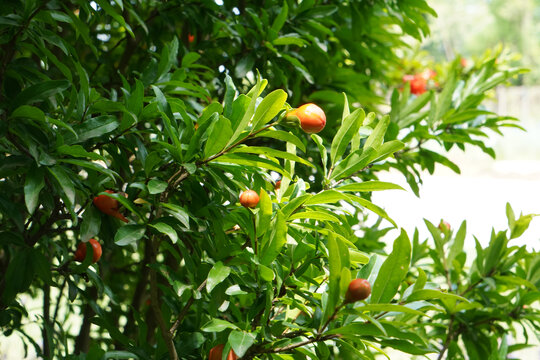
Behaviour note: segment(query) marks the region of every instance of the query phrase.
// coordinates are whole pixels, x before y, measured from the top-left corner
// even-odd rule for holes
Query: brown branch
[[[437,360],[441,360],[443,358],[444,354],[450,345],[451,342],[456,334],[453,333],[454,317],[455,316],[451,316],[448,330],[448,334],[444,344],[441,350],[437,359]]]
[[[92,323],[92,318],[95,314],[92,308],[89,304],[89,302],[87,302],[84,307],[83,314],[83,321],[80,328],[79,333],[75,340],[75,354],[83,353],[87,353],[89,349],[90,343],[90,331]],[[97,297],[97,289],[94,287],[90,287],[88,297],[89,300]]]
[[[149,278],[149,270],[148,266],[151,256],[151,247],[150,240],[146,238],[145,244],[144,255],[141,266],[142,270],[138,279],[136,287],[132,297],[131,306],[129,309],[127,316],[127,323],[124,330],[124,335],[128,336],[135,330],[134,310],[139,311],[143,303],[145,296],[145,290],[148,284]]]
[[[151,305],[153,312],[158,323],[158,325],[169,354],[169,359],[174,360],[179,360],[178,355],[174,344],[173,339],[172,333],[168,330],[160,308],[158,293],[157,280],[157,272],[154,267],[150,267],[150,283]],[[159,246],[159,240],[154,237],[151,241],[154,246],[151,261],[153,264],[156,260],[157,247]]]
[[[59,289],[59,293],[57,301],[55,305],[55,307],[53,315],[51,322],[54,325],[55,324],[60,306],[61,301],[66,283],[67,283],[67,277],[65,277],[63,282]]]
[[[61,204],[58,198],[55,204],[55,207],[51,213],[51,214],[44,224],[39,228],[37,232],[26,239],[26,243],[29,247],[33,247],[42,236],[49,232],[51,227],[56,221],[68,219],[72,218],[68,215],[60,213],[61,208]]]
[[[49,341],[49,337],[53,335],[49,333],[49,329],[52,329],[50,319],[50,285],[45,283],[43,290],[43,326],[42,330],[43,348],[43,356],[46,360],[51,358],[51,349]]]
[[[336,318],[337,313],[346,305],[345,302],[343,302],[335,308],[333,313],[332,314],[327,320],[324,324],[325,325],[321,326],[317,333],[317,336],[320,337],[323,332],[330,323],[332,321]]]

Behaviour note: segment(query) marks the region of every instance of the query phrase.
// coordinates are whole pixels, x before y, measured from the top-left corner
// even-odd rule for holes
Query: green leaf
[[[228,267],[223,265],[222,261],[217,261],[214,265],[210,271],[207,278],[206,287],[207,293],[211,293],[215,286],[219,284],[225,280],[229,275],[232,270]]]
[[[82,158],[93,160],[103,160],[102,156],[94,152],[89,152],[84,149],[81,145],[62,145],[56,148],[57,153],[63,155],[69,155],[73,157],[77,157]]]
[[[496,268],[497,264],[499,264],[501,260],[502,255],[506,248],[508,240],[507,241],[506,232],[499,232],[496,236],[492,236],[489,247],[485,249],[486,253],[485,261],[484,265],[484,269],[487,275],[491,271]]]
[[[473,110],[458,111],[452,115],[443,120],[442,124],[446,125],[451,124],[455,124],[471,120],[476,118],[482,115],[495,115],[494,113],[489,111],[483,110],[471,109]]]
[[[295,45],[301,47],[302,47],[308,44],[308,42],[300,37],[296,34],[289,34],[280,37],[272,41],[272,44],[277,46],[282,45]]]
[[[377,151],[370,147],[361,150],[357,150],[350,154],[342,161],[335,167],[330,177],[330,179],[335,181],[352,176],[354,174],[359,171],[363,170],[368,165],[375,159],[377,155]]]
[[[340,219],[334,215],[328,213],[323,211],[313,211],[309,210],[311,211],[298,212],[289,217],[289,220],[302,219],[312,219],[322,221],[330,221],[338,223],[340,223]]]
[[[330,157],[331,159],[331,164],[335,164],[337,160],[341,159],[347,147],[351,141],[354,135],[356,135],[365,117],[365,112],[361,108],[356,110],[351,114],[344,119],[342,124],[335,135],[331,145]],[[358,149],[352,149],[353,151]]]
[[[26,291],[30,286],[35,275],[35,268],[33,265],[32,249],[23,249],[23,250],[15,252],[8,264],[4,279],[5,279],[5,283],[3,291],[0,295],[4,304],[9,304],[15,297],[18,293]]]
[[[364,150],[371,148],[377,149],[378,147],[382,145],[386,131],[390,123],[390,117],[387,115],[380,120],[371,134],[366,140],[364,146]]]
[[[71,164],[91,170],[99,172],[104,174],[110,177],[113,182],[120,178],[120,175],[113,171],[109,169],[104,168],[101,164],[94,162],[82,160],[74,159],[67,159],[57,159],[62,163],[66,163]]]
[[[434,240],[435,246],[439,259],[442,261],[445,259],[444,245],[445,242],[441,235],[441,231],[434,225],[429,221],[427,219],[423,219],[426,225]]]
[[[511,230],[510,239],[514,239],[519,237],[527,230],[532,219],[537,216],[540,216],[539,214],[530,214],[526,215],[520,215],[520,217],[516,220],[515,220],[514,224],[511,228]]]
[[[423,289],[417,290],[412,292],[410,296],[407,298],[407,302],[419,301],[420,300],[447,299],[457,301],[455,300],[466,302],[470,302],[466,298],[452,293],[447,293],[436,290],[430,289]]]
[[[314,82],[312,74],[309,71],[304,65],[302,65],[304,64],[294,57],[291,56],[284,53],[280,53],[283,59],[287,60],[287,61],[293,65],[296,70],[300,73],[309,84],[313,84]],[[266,46],[270,45],[267,43],[265,43]]]
[[[260,154],[264,155],[268,157],[274,157],[281,158],[301,163],[305,165],[314,168],[316,167],[310,162],[294,154],[266,147],[244,146],[246,147],[239,147],[233,150],[231,153],[245,153]]]
[[[399,115],[399,119],[398,124],[401,128],[411,125],[404,122],[404,121],[408,115],[418,113],[431,99],[433,95],[433,91],[429,91],[417,97],[412,101],[409,102],[404,108],[400,110]]]
[[[386,142],[379,147],[376,154],[371,162],[377,162],[382,160],[389,156],[393,155],[396,152],[404,148],[405,144],[402,142],[398,140],[393,140]]]
[[[167,224],[162,222],[159,222],[155,224],[150,224],[148,225],[154,228],[161,233],[167,235],[171,240],[174,245],[178,240],[178,236],[176,230],[174,230],[174,228]]]
[[[75,204],[75,194],[76,196],[74,183],[72,180],[67,174],[62,167],[58,166],[54,166],[52,167],[47,167],[47,169],[53,176],[57,182],[60,186],[61,191],[60,195],[66,202],[67,207],[70,208]]]
[[[169,72],[172,66],[176,64],[177,60],[178,52],[178,47],[179,45],[177,37],[173,37],[171,42],[163,47],[161,54],[159,63],[158,65],[157,78],[160,79],[167,73]]]
[[[93,205],[88,205],[83,214],[83,219],[81,225],[80,240],[84,242],[88,241],[91,238],[97,235],[99,232],[101,224],[101,214],[99,210]]]
[[[402,280],[404,279],[408,271],[411,257],[411,245],[408,237],[405,231],[402,228],[400,236],[394,241],[393,249],[391,253],[384,262],[381,267],[372,288],[371,303],[386,303],[390,302],[398,290]]]
[[[163,192],[167,189],[168,185],[169,184],[165,181],[158,180],[156,179],[152,179],[148,182],[147,186],[148,188],[148,192],[153,195],[155,194],[159,194]]]
[[[271,282],[274,280],[275,276],[274,272],[269,267],[262,265],[257,265],[258,271],[262,280],[267,282]]]
[[[143,108],[144,102],[144,86],[141,81],[137,79],[135,82],[135,87],[129,95],[126,100],[126,106],[127,110],[136,115],[139,116]]]
[[[231,77],[227,74],[226,73],[225,82],[226,87],[225,94],[223,103],[224,115],[225,117],[230,119],[232,114],[232,110],[233,100],[235,99],[236,93],[236,88],[233,82]]]
[[[508,221],[508,226],[511,231],[512,231],[515,225],[515,215],[510,203],[507,202],[506,205],[506,213]]]
[[[282,212],[286,218],[290,217],[292,213],[305,203],[308,199],[312,197],[312,195],[310,194],[305,194],[300,196],[293,199],[288,203],[281,209]]]
[[[316,134],[312,134],[311,137],[317,145],[321,157],[321,161],[323,165],[324,173],[324,178],[327,179],[328,175],[327,165],[328,157],[327,149],[326,148],[323,144],[323,140],[321,137]]]
[[[10,117],[13,118],[25,118],[34,120],[40,122],[44,122],[45,120],[45,115],[42,110],[36,107],[27,105],[24,105],[19,107],[13,111]]]
[[[70,133],[65,133],[65,143],[67,144],[80,143],[90,139],[104,135],[109,133],[113,131],[118,128],[119,124],[115,117],[107,115],[103,115],[95,118],[87,119],[81,124],[73,127],[73,129],[79,137],[74,136]]]
[[[124,246],[129,245],[139,240],[145,235],[146,227],[142,225],[126,225],[119,228],[115,235],[114,240],[115,244],[119,246]]]
[[[357,311],[361,313],[365,311],[370,312],[400,312],[414,315],[423,316],[428,316],[427,314],[421,311],[410,308],[406,306],[394,304],[365,304],[365,305],[353,308]]]
[[[537,290],[536,289],[535,285],[525,279],[522,278],[517,276],[501,275],[495,275],[494,277],[497,282],[510,284],[515,285],[520,285],[528,288],[533,291]]]
[[[103,358],[108,359],[140,359],[138,358],[140,357],[133,353],[128,351],[123,351],[118,350],[114,351],[110,351],[106,352],[103,354]]]
[[[228,163],[240,165],[249,166],[255,168],[261,168],[278,172],[284,176],[290,177],[286,170],[281,167],[281,165],[273,161],[249,154],[237,153],[232,154],[226,154],[215,159],[210,162],[210,164]]]
[[[228,341],[236,354],[239,358],[243,357],[247,351],[253,344],[255,340],[255,336],[250,333],[242,331],[233,330],[229,335]]]
[[[239,328],[235,325],[227,321],[213,318],[215,319],[213,319],[202,326],[201,330],[205,332],[220,332],[226,329],[237,329]]]
[[[259,77],[255,86],[250,92],[252,94],[250,102],[247,109],[241,119],[234,131],[228,142],[226,143],[225,147],[236,142],[243,131],[245,131],[255,111],[255,108],[258,96],[263,87],[263,82]],[[226,109],[225,116],[228,117],[227,113],[227,107],[224,108]]]
[[[239,285],[233,285],[226,289],[225,294],[232,296],[237,295],[244,295],[248,294],[247,292],[241,289]]]
[[[453,68],[443,90],[440,94],[438,98],[435,112],[434,117],[430,118],[430,126],[434,122],[440,120],[443,116],[450,108],[452,101],[452,97],[457,84],[457,77],[456,73]]]
[[[458,174],[462,173],[461,172],[459,167],[454,163],[444,156],[436,152],[428,150],[422,148],[419,152],[420,156],[426,158],[427,161],[427,159],[431,159],[435,162],[437,162],[449,168]],[[434,171],[430,171],[431,173]]]
[[[183,56],[181,66],[184,67],[189,67],[198,60],[200,59],[201,55],[195,52],[188,52]]]
[[[189,215],[187,211],[182,207],[181,206],[169,203],[162,203],[161,205],[166,208],[165,211],[172,215],[174,217],[183,224],[186,228],[190,229],[189,222]]]
[[[270,36],[269,37],[270,40],[274,40],[277,36],[277,35],[285,23],[287,19],[288,13],[288,6],[287,1],[283,1],[283,5],[278,13],[278,15],[274,20],[271,27],[268,32]]]
[[[349,247],[350,262],[356,264],[366,264],[368,263],[370,259],[369,255],[363,252],[350,248]]]
[[[175,151],[173,153],[177,159],[177,160],[182,161],[182,147],[180,142],[177,128],[172,123],[176,121],[170,105],[161,90],[156,86],[152,84],[152,88],[155,94],[159,110],[162,116],[165,129],[167,135],[172,142],[173,142]]]
[[[345,201],[350,200],[348,196],[339,192],[335,190],[325,190],[313,196],[305,202],[305,205],[312,205],[319,204],[334,203],[344,199]]]
[[[256,216],[257,216],[257,233],[259,237],[265,234],[269,228],[272,217],[272,201],[270,197],[266,191],[261,188],[259,195],[260,199],[259,204],[259,211]]]
[[[456,257],[458,255],[463,251],[464,242],[466,234],[466,221],[463,221],[455,237],[451,246],[450,247],[448,255],[448,263],[451,264],[452,262]]]
[[[287,232],[287,226],[286,219],[282,212],[278,210],[272,226],[272,230],[267,244],[261,243],[260,261],[261,265],[269,265],[273,261],[274,261],[281,251],[286,242]]]
[[[329,283],[328,288],[328,297],[324,313],[323,319],[327,319],[333,312],[338,303],[340,296],[340,286],[342,270],[343,266],[342,261],[342,254],[338,242],[339,240],[331,233],[329,233],[327,246],[328,250]]]
[[[272,92],[265,97],[257,107],[252,122],[252,128],[251,132],[254,132],[274,118],[284,107],[285,102],[287,99],[287,93],[280,89],[279,89]]]
[[[52,96],[69,88],[70,84],[67,80],[49,80],[43,82],[32,85],[26,88],[17,95],[13,104],[13,107],[17,108],[23,105],[42,101]]]
[[[293,134],[291,132],[287,132],[279,130],[268,129],[257,134],[252,138],[262,137],[273,138],[273,139],[285,141],[295,145],[297,147],[304,152],[306,152],[305,146],[301,140]]]
[[[411,354],[416,355],[424,355],[428,353],[434,353],[438,350],[433,348],[428,348],[424,346],[417,346],[413,344],[408,341],[399,339],[385,339],[380,342],[380,344],[385,347],[391,347],[400,351]]]
[[[39,167],[33,167],[27,174],[25,181],[24,187],[25,203],[28,210],[29,214],[33,214],[36,208],[39,203],[39,194],[43,188],[45,184],[44,179],[44,173],[43,168]]]
[[[417,280],[414,285],[413,290],[414,291],[423,289],[426,284],[427,280],[427,276],[425,272],[422,268],[418,268],[419,275],[418,276]]]
[[[397,227],[395,221],[391,218],[389,216],[384,209],[383,209],[369,201],[365,199],[358,196],[352,195],[347,195],[349,199],[349,201],[353,201],[356,202],[367,209],[371,211],[390,222],[394,227]]]
[[[205,146],[204,153],[204,158],[206,159],[224,149],[233,134],[230,121],[226,117],[220,116],[210,127],[208,139]]]
[[[80,62],[76,61],[75,60],[74,64],[77,70],[79,77],[80,88],[79,95],[83,94],[85,99],[85,103],[86,101],[87,103],[90,96],[90,91],[89,80],[88,75],[85,70],[82,66]]]
[[[399,328],[392,324],[387,322],[381,321],[380,323],[381,327],[380,327],[373,323],[355,322],[342,327],[336,328],[326,332],[325,335],[336,334],[341,334],[348,338],[371,336],[379,337],[379,336],[387,338],[390,337],[409,340],[422,345],[425,345],[425,341],[417,334],[413,331],[409,331]]]
[[[387,182],[379,181],[365,181],[360,183],[354,183],[345,185],[335,188],[335,190],[340,191],[365,192],[377,191],[386,190],[394,190],[392,189],[401,190],[405,190],[400,186],[396,184]]]

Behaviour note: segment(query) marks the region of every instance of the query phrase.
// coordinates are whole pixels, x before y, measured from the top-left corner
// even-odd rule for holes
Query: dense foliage
[[[459,167],[444,156],[445,149],[477,147],[494,157],[486,132],[517,124],[515,119],[488,112],[481,104],[491,89],[519,73],[492,54],[464,69],[459,60],[439,65],[437,73],[406,67],[401,57],[408,36],[421,39],[430,32],[425,18],[436,14],[423,0],[323,2],[269,1],[21,1],[11,0],[0,3],[0,325],[4,336],[19,336],[42,357],[79,359],[132,358],[202,359],[220,343],[243,359],[373,359],[391,349],[414,355],[435,354],[440,359],[505,359],[508,353],[525,345],[508,345],[506,336],[519,326],[539,330],[540,255],[508,243],[523,233],[534,215],[516,216],[508,205],[508,231],[494,232],[486,249],[476,242],[476,254],[471,260],[464,251],[465,221],[457,230],[425,222],[433,238],[424,241],[402,230],[386,255],[382,237],[397,224],[370,199],[371,191],[404,190],[398,185],[377,180],[379,173],[393,169],[402,173],[413,192],[418,193],[423,169],[432,173],[437,163],[459,172]],[[308,135],[285,120],[288,111],[310,100],[326,111],[326,126],[321,133]],[[369,279],[372,296],[354,303],[344,298],[351,279]],[[42,302],[40,318],[30,319],[23,297]],[[239,194],[248,189],[256,191],[260,200],[241,207]],[[42,330],[42,339],[30,336],[24,324],[35,320]],[[419,89],[401,78],[400,74],[425,81]]]

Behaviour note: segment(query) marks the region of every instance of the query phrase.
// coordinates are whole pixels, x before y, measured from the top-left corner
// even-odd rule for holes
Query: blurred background
[[[437,225],[442,218],[457,231],[462,221],[467,220],[467,231],[466,246],[469,250],[469,262],[474,254],[474,234],[483,246],[488,245],[492,226],[497,231],[504,230],[507,225],[505,209],[506,203],[510,203],[515,213],[540,214],[540,0],[521,0],[517,1],[495,0],[432,0],[428,3],[435,9],[439,16],[431,21],[432,34],[421,46],[417,44],[416,54],[418,58],[432,57],[434,63],[449,61],[460,55],[470,65],[488,50],[502,45],[512,53],[512,65],[526,67],[531,71],[517,78],[507,87],[499,87],[493,94],[488,109],[502,115],[517,117],[526,132],[511,128],[504,131],[504,137],[493,133],[490,139],[496,151],[497,158],[493,159],[483,152],[471,148],[465,153],[457,149],[451,151],[449,158],[461,168],[462,174],[457,174],[442,166],[437,167],[433,175],[424,174],[419,198],[409,191],[387,191],[374,193],[373,198],[375,203],[385,208],[390,216],[411,235],[417,226],[422,240],[429,237],[423,218]],[[540,216],[532,220],[528,231],[518,239],[512,240],[511,245],[526,245],[531,250],[540,251]],[[535,360],[540,358],[539,334],[529,334],[531,339],[536,338],[536,347],[513,353],[514,358]],[[384,180],[395,182],[409,189],[401,174],[390,174]],[[388,234],[390,240],[398,235],[397,230]]]
[[[383,205],[391,216],[410,233],[418,226],[421,234],[428,235],[422,220],[425,218],[436,224],[443,218],[457,229],[462,221],[467,219],[468,234],[474,233],[483,244],[488,241],[492,225],[499,231],[506,227],[505,203],[510,203],[517,216],[520,212],[540,214],[540,0],[523,0],[512,2],[501,0],[458,0],[452,1],[432,0],[428,2],[440,16],[432,19],[432,34],[415,51],[415,58],[432,58],[434,63],[451,61],[458,55],[470,66],[488,50],[501,46],[507,49],[514,65],[529,68],[529,72],[514,79],[512,83],[498,88],[493,92],[487,105],[488,109],[499,114],[518,118],[525,131],[510,127],[503,131],[504,136],[494,133],[490,134],[490,141],[496,151],[496,160],[477,149],[470,148],[465,152],[455,148],[451,150],[449,158],[461,168],[461,175],[439,165],[432,176],[425,173],[419,199],[410,192],[379,192],[374,194],[375,203]],[[515,244],[524,244],[540,252],[540,217],[533,220],[529,229]],[[387,180],[400,183],[404,188],[409,188],[400,174],[389,174]]]

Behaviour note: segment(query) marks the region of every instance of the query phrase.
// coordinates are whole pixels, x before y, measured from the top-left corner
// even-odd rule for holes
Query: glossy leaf
[[[336,134],[332,142],[331,147],[331,163],[335,164],[337,160],[341,158],[352,139],[357,133],[365,117],[365,112],[361,108],[356,110],[345,118],[344,117],[343,122]]]
[[[230,267],[224,266],[222,262],[218,261],[212,268],[209,273],[207,279],[206,285],[206,289],[208,293],[212,292],[216,285],[220,284],[224,280],[228,277],[231,271]]]
[[[44,172],[42,168],[33,168],[27,175],[25,181],[24,187],[25,203],[29,213],[32,214],[35,210],[39,203],[39,194],[45,185],[44,176]]]
[[[257,130],[264,125],[274,118],[282,110],[287,99],[287,94],[283,90],[279,89],[275,90],[266,96],[264,98],[258,106],[254,114],[252,122],[252,131]]]
[[[371,303],[375,304],[380,303],[388,303],[395,296],[402,281],[408,272],[411,256],[411,245],[408,237],[404,230],[401,230],[401,234],[395,239],[392,251],[380,268],[378,275],[372,287]]]
[[[146,230],[145,226],[139,225],[126,225],[121,227],[120,227],[116,233],[114,238],[114,242],[119,246],[124,246],[129,245],[141,239],[144,235]]]
[[[255,341],[255,337],[250,333],[242,331],[234,330],[229,334],[228,340],[237,356],[242,357],[248,350],[252,346]]]

